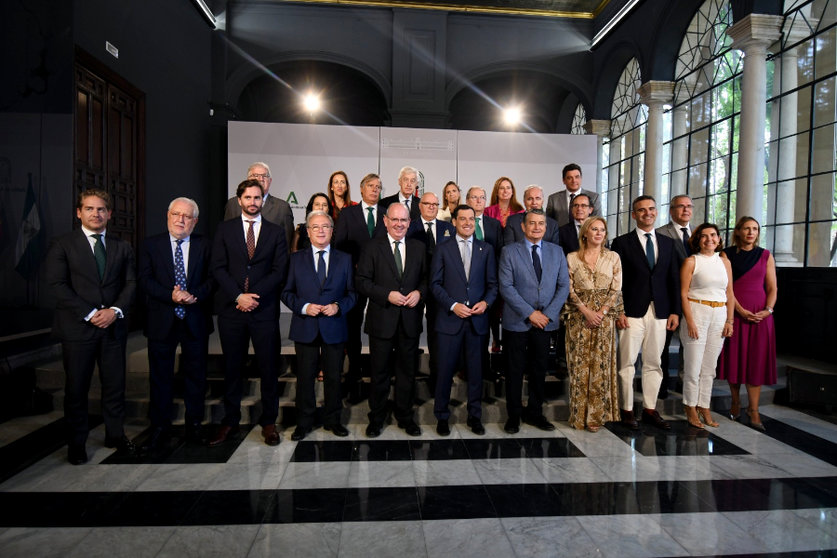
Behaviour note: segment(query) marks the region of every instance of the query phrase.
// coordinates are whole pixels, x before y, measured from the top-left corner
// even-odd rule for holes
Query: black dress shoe
[[[297,426],[292,434],[291,439],[293,441],[302,441],[311,430],[310,428],[306,428],[301,426]]]
[[[510,417],[506,422],[504,426],[504,431],[509,434],[517,434],[519,431],[519,425],[520,423],[519,418],[514,418]]]
[[[370,423],[367,427],[365,432],[367,437],[372,438],[376,438],[380,436],[382,431],[382,425],[378,423]]]
[[[229,437],[234,435],[239,432],[239,427],[237,426],[222,425],[217,432],[214,437],[209,440],[208,444],[210,447],[214,447],[226,441]]]
[[[185,440],[190,443],[198,444],[202,445],[206,443],[206,438],[204,434],[203,429],[200,423],[194,424],[187,424],[185,427]]]
[[[120,453],[124,453],[134,455],[137,453],[137,449],[134,443],[124,435],[120,438],[105,438],[105,448],[115,448]]]
[[[471,416],[469,416],[467,420],[467,424],[470,428],[473,433],[479,435],[485,435],[485,429],[479,418]]]
[[[440,436],[449,436],[451,432],[449,426],[448,420],[444,419],[440,419],[437,424],[436,431]]]
[[[620,423],[624,426],[630,429],[635,430],[639,430],[639,425],[634,416],[633,411],[624,410],[619,411],[621,415],[621,419]]]
[[[335,436],[342,437],[348,437],[349,433],[348,429],[341,424],[337,424],[329,425],[324,425],[324,430],[332,432]]]
[[[86,463],[88,459],[85,446],[83,445],[68,445],[68,462],[73,465],[80,465]]]
[[[398,427],[403,429],[408,435],[413,436],[421,436],[421,429],[414,421],[410,420],[410,421],[399,422]]]
[[[555,430],[555,425],[548,421],[544,415],[540,415],[533,417],[528,417],[524,419],[526,423],[539,429],[543,431],[551,431]]]
[[[657,428],[665,430],[670,430],[671,428],[670,424],[664,420],[656,410],[652,410],[644,409],[642,415],[642,422],[650,424]]]
[[[170,438],[170,430],[165,427],[154,427],[149,437],[145,443],[141,448],[141,452],[145,454],[161,450],[168,445]]]

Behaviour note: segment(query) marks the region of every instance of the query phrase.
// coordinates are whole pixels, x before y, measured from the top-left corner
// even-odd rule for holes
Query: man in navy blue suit
[[[578,235],[581,226],[584,222],[592,213],[594,209],[587,194],[582,193],[575,196],[571,205],[570,210],[571,218],[569,222],[558,229],[559,239],[565,255],[578,250],[580,246]]]
[[[484,435],[485,430],[481,422],[482,369],[485,356],[484,345],[489,332],[488,309],[495,301],[497,294],[496,264],[493,249],[487,242],[474,239],[475,219],[474,209],[466,205],[460,205],[453,210],[452,218],[456,231],[455,239],[439,246],[434,255],[431,268],[431,290],[435,299],[436,311],[435,329],[438,336],[440,370],[435,392],[434,413],[437,419],[437,433],[443,436],[449,435],[449,405],[452,382],[461,352],[464,346],[468,383],[468,415],[467,424],[475,434]]]
[[[505,246],[501,255],[499,269],[499,290],[504,300],[503,321],[503,332],[508,360],[506,381],[508,419],[503,429],[510,434],[518,433],[521,418],[529,424],[546,431],[554,430],[555,426],[547,420],[542,411],[545,395],[545,377],[551,333],[559,328],[559,314],[569,294],[569,278],[566,260],[559,245],[542,241],[546,230],[546,217],[542,209],[527,211],[522,225],[525,237],[522,241]],[[526,368],[529,376],[529,395],[525,414],[522,405],[522,380]]]
[[[211,271],[218,284],[220,304],[218,312],[219,333],[225,362],[224,385],[224,417],[217,433],[209,442],[211,446],[222,443],[239,429],[245,360],[251,339],[261,380],[261,415],[258,419],[266,445],[279,444],[279,434],[275,425],[278,414],[278,387],[277,372],[279,295],[286,277],[288,261],[288,245],[283,227],[261,218],[262,189],[258,180],[248,179],[239,184],[236,193],[242,212],[241,217],[219,223],[212,251]]]
[[[318,370],[322,368],[325,398],[323,423],[325,429],[340,437],[348,436],[348,431],[340,422],[342,406],[340,384],[345,342],[348,336],[346,313],[355,305],[356,297],[353,288],[353,268],[350,255],[331,248],[333,219],[324,211],[313,211],[306,217],[306,227],[312,247],[298,251],[291,255],[288,279],[281,299],[293,312],[290,328],[289,338],[295,342],[297,384],[296,403],[298,422],[291,440],[301,441],[313,428],[316,407],[315,392],[315,380]]]
[[[521,241],[524,237],[523,231],[521,225],[526,212],[511,215],[507,218],[506,225],[503,230],[503,245]],[[526,210],[539,209],[543,209],[544,198],[543,189],[539,186],[534,184],[529,186],[524,190],[523,197],[523,203]],[[559,244],[559,225],[555,220],[547,216],[547,225],[544,240],[552,243]]]
[[[208,344],[208,336],[213,330],[211,298],[214,283],[209,274],[210,244],[203,236],[192,233],[200,215],[197,203],[192,199],[181,197],[170,202],[167,214],[167,232],[149,237],[145,242],[139,258],[138,282],[145,299],[147,314],[145,333],[148,339],[148,355],[150,375],[150,416],[152,432],[144,449],[153,451],[161,448],[169,437],[173,410],[173,385],[177,345],[181,346],[181,359],[185,390],[184,395],[186,439],[196,442],[202,441],[201,424],[204,414]]]
[[[421,198],[419,203],[420,211],[420,218],[412,220],[406,237],[422,241],[426,248],[426,260],[428,264],[428,273],[430,273],[429,265],[438,246],[447,242],[455,235],[455,229],[450,223],[437,219],[439,205],[437,196],[431,192],[427,192]],[[438,360],[435,330],[436,304],[431,301],[426,305],[425,311],[427,324],[427,340],[429,356],[430,379],[429,383],[431,390],[435,389],[436,382],[438,375]],[[428,285],[431,279],[428,275]]]
[[[679,268],[673,240],[667,236],[655,234],[657,207],[653,197],[644,195],[636,198],[632,204],[632,217],[637,225],[636,229],[614,239],[611,249],[620,255],[623,273],[622,288],[625,312],[616,322],[619,330],[618,369],[622,402],[621,423],[634,430],[639,428],[633,412],[635,362],[641,348],[642,358],[643,421],[665,430],[671,427],[655,410],[662,377],[660,358],[667,330],[672,331],[678,327],[681,306]]]

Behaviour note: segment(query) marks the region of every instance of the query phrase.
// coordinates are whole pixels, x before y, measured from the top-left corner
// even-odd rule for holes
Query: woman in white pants
[[[732,287],[732,272],[728,259],[720,257],[722,242],[718,228],[715,224],[704,223],[695,230],[689,241],[693,255],[685,260],[681,269],[681,291],[683,318],[680,335],[684,351],[683,405],[688,422],[694,428],[703,428],[701,421],[716,428],[719,424],[712,419],[709,407],[718,358],[723,347],[725,337],[731,337],[733,330],[734,298]]]

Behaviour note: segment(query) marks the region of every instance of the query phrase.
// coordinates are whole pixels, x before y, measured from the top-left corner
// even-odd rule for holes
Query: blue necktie
[[[186,275],[183,254],[181,246],[183,242],[182,238],[176,240],[175,257],[175,282],[181,289],[186,290]],[[185,308],[181,305],[177,305],[175,308],[175,314],[180,319],[184,319],[185,315]]]
[[[326,264],[324,256],[326,250],[319,250],[318,253],[319,255],[317,267],[317,273],[321,287],[323,285],[326,279]]]
[[[532,249],[532,256],[533,264],[537,279],[540,282],[542,278],[542,269],[541,260],[537,250],[538,246],[533,244]]]
[[[646,255],[650,269],[654,270],[653,269],[655,265],[655,256],[654,245],[650,233],[645,233],[646,241],[646,247],[645,245]]]
[[[689,240],[688,229],[685,227],[681,227],[682,238],[686,253],[687,256],[691,255],[691,249],[689,245]]]

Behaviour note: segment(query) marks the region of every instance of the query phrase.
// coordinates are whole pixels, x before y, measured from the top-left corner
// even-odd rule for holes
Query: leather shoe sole
[[[209,440],[208,444],[210,447],[214,447],[223,443],[231,436],[236,435],[239,431],[239,427],[234,427],[225,425],[221,426],[215,436]]]
[[[449,436],[451,432],[449,426],[448,420],[439,420],[437,424],[436,431],[438,435],[443,436]]]
[[[335,436],[342,437],[346,437],[350,434],[347,428],[340,424],[336,424],[334,425],[326,425],[322,428],[327,431],[331,431]]]

